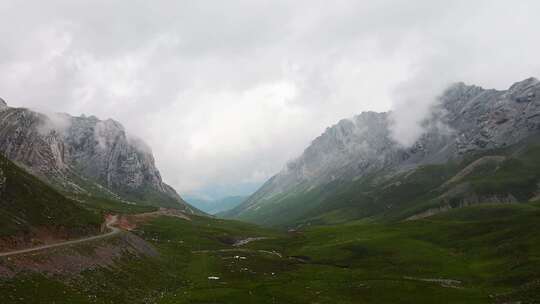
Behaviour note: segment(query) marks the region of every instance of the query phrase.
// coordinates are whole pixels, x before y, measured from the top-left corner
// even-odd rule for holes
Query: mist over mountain
[[[540,304],[540,79],[540,0],[467,0],[292,0],[162,1],[134,0],[0,0],[0,304],[198,304],[209,303],[306,304],[403,304],[407,303]]]
[[[179,208],[190,209],[174,189],[162,181],[161,175],[155,164],[151,149],[141,140],[127,133],[120,123],[111,119],[101,120],[94,116],[85,116],[75,117],[65,114],[43,114],[24,108],[11,108],[2,100],[0,111],[0,151],[9,159],[21,165],[58,189],[75,197],[82,196],[98,196],[126,201]]]
[[[82,8],[68,1],[53,0],[53,4],[31,0],[31,2],[5,1],[0,7],[4,14],[0,56],[0,95],[15,107],[27,107],[43,113],[65,112],[77,117],[84,113],[102,118],[112,117],[151,146],[162,177],[180,193],[196,193],[216,187],[232,187],[244,183],[261,184],[282,168],[286,161],[302,153],[305,147],[328,126],[364,111],[396,111],[397,139],[411,145],[422,130],[418,124],[428,112],[432,100],[448,84],[459,81],[501,89],[516,80],[540,73],[540,42],[536,39],[540,1],[522,0],[515,6],[503,1],[473,1],[457,0],[449,2],[389,0],[367,1],[342,0],[330,6],[324,1],[282,0],[261,3],[239,0],[210,5],[201,2],[179,1],[156,6],[146,2],[118,0],[108,9],[100,2],[83,0]]]
[[[445,164],[451,162],[461,162],[468,157],[487,151],[491,151],[512,146],[540,133],[540,81],[534,77],[513,84],[508,90],[501,91],[460,83],[453,85],[444,91],[430,109],[430,113],[422,123],[422,132],[417,140],[408,147],[394,139],[392,113],[365,112],[350,119],[345,119],[331,127],[313,141],[300,157],[289,162],[284,169],[269,180],[254,194],[238,207],[225,214],[227,216],[256,221],[266,221],[270,223],[290,223],[306,218],[307,214],[318,215],[315,211],[323,203],[326,211],[341,208],[330,193],[336,193],[336,186],[350,185],[362,193],[362,186],[353,186],[356,182],[364,180],[371,186],[383,185],[401,174],[414,172],[424,166]],[[516,201],[515,194],[482,194],[470,193],[468,198],[463,196],[461,204],[477,201]],[[372,216],[388,208],[400,208],[382,201],[377,209],[370,212],[362,209],[361,199],[350,197],[352,206],[358,200],[358,209],[367,216]],[[441,206],[445,206],[445,199],[440,198]],[[533,197],[535,192],[531,191],[526,196]],[[310,199],[314,195],[318,197]]]

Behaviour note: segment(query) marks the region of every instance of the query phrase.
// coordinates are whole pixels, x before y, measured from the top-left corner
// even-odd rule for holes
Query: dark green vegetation
[[[0,188],[0,237],[29,234],[33,230],[41,228],[56,230],[71,236],[83,235],[97,233],[102,222],[102,217],[96,212],[87,210],[77,203],[67,198],[41,181],[15,165],[0,155],[0,169],[5,180]]]
[[[377,224],[359,221],[336,225],[306,227],[302,232],[280,233],[237,222],[194,217],[192,221],[164,217],[157,218],[135,232],[155,246],[161,254],[159,258],[135,258],[128,256],[116,262],[115,268],[90,270],[75,278],[47,277],[39,275],[27,275],[0,281],[0,303],[41,303],[45,302],[66,303],[435,303],[501,303],[510,302],[535,303],[540,301],[540,234],[540,205],[536,203],[493,205],[487,204],[459,209],[421,220],[396,223]],[[265,236],[269,239],[254,241],[240,248],[230,245],[234,240],[252,236]],[[214,276],[220,279],[209,280]]]
[[[446,163],[420,166],[413,171],[398,173],[385,169],[352,182],[336,181],[321,187],[311,188],[300,186],[293,191],[277,195],[270,201],[236,215],[231,211],[224,216],[235,218],[269,226],[286,227],[309,224],[332,224],[361,219],[367,219],[378,222],[390,222],[403,220],[413,216],[423,216],[449,209],[477,203],[524,202],[534,198],[538,193],[540,181],[540,146],[537,139],[527,139],[528,145],[521,144],[503,149],[484,152],[480,154],[469,155],[462,159]]]
[[[141,213],[155,211],[159,208],[145,204],[136,204],[94,193],[90,195],[67,193],[60,192],[0,155],[0,161],[1,179],[5,178],[4,184],[0,188],[0,237],[13,236],[30,236],[32,232],[38,229],[48,229],[52,234],[59,233],[68,238],[91,234],[97,234],[103,221],[103,215],[107,213],[117,213],[124,214]]]

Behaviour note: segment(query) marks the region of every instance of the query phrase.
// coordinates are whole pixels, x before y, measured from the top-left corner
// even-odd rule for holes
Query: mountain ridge
[[[319,201],[314,197],[308,199],[313,191],[319,191],[320,197],[327,194],[322,189],[331,185],[350,184],[370,177],[369,184],[375,184],[390,180],[393,176],[412,171],[426,165],[442,165],[448,162],[461,162],[470,155],[511,146],[539,132],[540,126],[540,81],[535,78],[530,78],[515,83],[507,90],[484,89],[478,86],[461,83],[454,84],[444,91],[432,109],[431,115],[423,122],[424,132],[412,146],[408,147],[401,146],[393,140],[391,132],[392,113],[365,112],[350,119],[344,119],[329,128],[306,148],[301,156],[290,162],[241,205],[226,213],[226,217],[257,221],[263,217],[267,218],[269,214],[262,215],[259,209],[288,210],[287,205],[305,199],[303,207],[307,210],[313,207],[310,201]]]
[[[0,107],[0,152],[26,169],[63,192],[77,198],[85,195],[105,197],[127,202],[136,202],[183,209],[196,213],[196,209],[185,203],[172,187],[164,183],[157,168],[150,148],[141,140],[129,135],[120,123],[111,119],[101,120],[94,116],[82,116],[76,117],[65,114],[47,115],[24,108],[10,108],[3,100]]]

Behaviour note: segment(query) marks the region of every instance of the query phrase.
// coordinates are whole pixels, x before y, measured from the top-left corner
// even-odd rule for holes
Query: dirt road
[[[37,251],[58,247],[68,246],[70,245],[83,243],[106,238],[117,234],[121,232],[120,229],[113,226],[117,220],[117,216],[113,216],[109,218],[108,217],[106,225],[110,231],[104,234],[93,236],[80,239],[51,244],[43,245],[30,248],[11,251],[5,252],[0,252],[0,257],[4,257]]]

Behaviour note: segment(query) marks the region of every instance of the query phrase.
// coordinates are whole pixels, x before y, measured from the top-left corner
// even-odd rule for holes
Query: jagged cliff
[[[45,115],[25,108],[10,108],[1,100],[0,105],[0,151],[9,159],[16,162],[62,191],[69,193],[106,196],[132,202],[142,202],[162,206],[192,209],[181,198],[172,187],[163,182],[159,172],[155,165],[151,149],[141,140],[129,135],[121,124],[110,119],[104,121],[92,116],[73,117],[66,114]]]
[[[534,78],[530,78],[512,85],[508,90],[501,91],[458,83],[447,89],[441,96],[433,108],[432,115],[424,123],[425,133],[410,147],[403,147],[394,141],[391,133],[392,113],[365,112],[351,119],[345,119],[325,131],[322,135],[315,139],[299,158],[288,163],[284,169],[268,181],[253,195],[242,204],[227,214],[227,216],[255,220],[273,208],[286,210],[294,196],[296,201],[301,201],[306,210],[312,207],[311,202],[320,199],[298,199],[302,195],[308,197],[311,191],[326,195],[331,185],[352,183],[369,177],[371,184],[381,183],[401,173],[413,170],[422,166],[463,160],[469,155],[502,148],[516,144],[540,132],[540,81]]]

